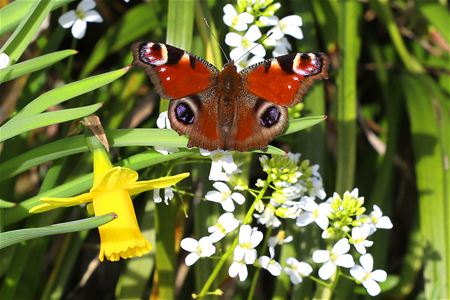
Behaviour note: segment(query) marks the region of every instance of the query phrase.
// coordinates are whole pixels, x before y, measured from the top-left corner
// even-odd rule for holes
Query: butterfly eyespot
[[[274,106],[270,106],[264,111],[260,117],[260,123],[265,127],[269,128],[273,126],[278,123],[281,115],[281,113],[278,108]]]
[[[148,64],[156,66],[160,66],[166,64],[168,59],[168,52],[166,47],[164,44],[149,42],[148,43],[144,43],[141,47],[140,52],[140,59],[144,62]]]
[[[177,120],[186,125],[192,124],[194,122],[195,118],[195,114],[191,107],[188,104],[184,103],[179,103],[175,108],[175,115],[177,119]]]

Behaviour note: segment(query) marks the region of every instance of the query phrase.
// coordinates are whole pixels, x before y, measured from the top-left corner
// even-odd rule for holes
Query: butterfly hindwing
[[[323,53],[293,53],[266,60],[260,63],[248,67],[240,72],[244,79],[244,85],[247,90],[254,95],[276,104],[284,106],[291,106],[299,102],[310,86],[315,80],[327,78],[328,74],[329,58]]]
[[[196,94],[207,89],[218,75],[218,71],[213,65],[202,59],[183,50],[163,43],[153,42],[138,42],[132,45],[132,50],[134,58],[133,65],[144,68],[146,72],[150,77],[158,92],[162,97],[172,99],[177,99]]]

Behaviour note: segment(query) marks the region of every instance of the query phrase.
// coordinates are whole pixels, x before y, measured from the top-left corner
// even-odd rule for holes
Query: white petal
[[[279,26],[275,26],[269,30],[267,34],[268,34],[270,33],[270,37],[276,40],[279,40],[284,37],[284,33],[281,30]]]
[[[263,268],[267,268],[268,265],[271,260],[272,259],[267,256],[262,256],[258,258],[259,263],[260,263]]]
[[[214,254],[216,250],[215,246],[211,244],[211,239],[210,241],[209,237],[202,237],[204,238],[200,239],[199,243],[201,246],[202,251],[200,252],[201,257],[208,257]]]
[[[245,243],[250,241],[251,237],[252,230],[250,225],[243,225],[240,227],[239,236],[239,244]]]
[[[313,270],[311,266],[308,263],[304,262],[299,262],[297,269],[301,274],[301,275],[305,276],[309,276],[309,274],[311,274]]]
[[[357,199],[358,198],[359,190],[358,188],[354,188],[350,194],[351,194],[353,198]]]
[[[235,208],[233,201],[232,202],[231,198],[226,199],[228,200],[222,201],[221,202],[222,208],[227,212],[234,212]]]
[[[187,251],[191,252],[195,252],[197,249],[198,245],[198,241],[192,238],[184,238],[180,243],[181,248]]]
[[[246,33],[245,33],[244,37],[250,41],[251,42],[253,42],[259,39],[262,35],[259,29],[256,25],[252,25]]]
[[[83,0],[77,5],[77,9],[85,12],[95,7],[96,5],[95,1],[91,0]]]
[[[221,193],[218,191],[208,191],[205,197],[208,201],[217,202],[221,202]]]
[[[387,277],[387,273],[383,270],[376,270],[372,272],[370,276],[371,278],[379,282],[383,282],[386,281]]]
[[[314,262],[318,263],[322,263],[330,260],[330,252],[326,250],[317,250],[313,252],[313,254],[312,258]]]
[[[323,230],[327,229],[329,224],[329,220],[327,216],[325,215],[319,215],[319,216],[315,221],[318,226]]]
[[[296,225],[302,227],[303,227],[313,222],[314,221],[313,216],[313,214],[309,212],[304,211],[303,210],[297,218],[296,221]]]
[[[160,195],[160,189],[154,189],[153,192],[153,198],[155,203],[159,203],[162,202],[162,199]]]
[[[302,26],[302,18],[300,16],[296,15],[292,15],[285,17],[279,22],[283,22],[281,23],[297,26]]]
[[[233,21],[235,17],[236,16],[233,16],[229,14],[225,14],[223,17],[223,21],[227,26],[231,27],[233,23]]]
[[[77,18],[77,17],[74,10],[70,10],[59,17],[58,22],[63,28],[70,28],[74,23]]]
[[[257,253],[255,249],[250,249],[252,250],[246,250],[245,253],[244,260],[246,264],[253,264],[255,261],[257,257]]]
[[[186,256],[185,261],[186,265],[189,266],[193,265],[200,257],[199,256],[197,253],[190,253],[190,254]]]
[[[361,243],[356,243],[358,244],[354,244],[355,249],[360,253],[362,254],[366,254],[366,250],[365,246]]]
[[[370,273],[373,269],[373,259],[372,255],[368,253],[369,254],[362,255],[359,260],[361,264],[361,265],[367,273]]]
[[[279,276],[281,274],[281,270],[282,270],[281,266],[278,262],[272,261],[271,262],[267,267],[266,269],[274,276]]]
[[[382,216],[382,211],[379,206],[375,205],[373,205],[373,209],[374,211],[369,215],[379,218],[383,217]]]
[[[103,22],[103,19],[99,13],[95,10],[91,10],[91,11],[86,12],[86,15],[85,20],[88,22],[92,22],[99,23]]]
[[[371,279],[367,279],[366,281],[362,282],[363,285],[366,289],[369,295],[374,296],[378,295],[379,294],[381,290],[379,285],[375,280]]]
[[[248,27],[248,25],[244,22],[240,22],[242,21],[238,19],[238,22],[234,23],[236,24],[231,24],[234,26],[230,26],[233,28],[238,31],[243,31],[247,29]]]
[[[229,32],[225,37],[225,43],[230,46],[235,47],[241,45],[242,41],[242,36],[236,33],[232,32]]]
[[[240,46],[235,48],[230,52],[230,58],[235,61],[236,61],[242,57],[247,51],[247,50]]]
[[[233,278],[237,276],[238,273],[241,266],[241,263],[234,261],[230,266],[228,272],[229,276]]]
[[[299,27],[293,26],[287,26],[283,31],[284,33],[292,36],[297,39],[303,39],[303,35],[302,31]]]
[[[209,234],[209,238],[212,243],[215,243],[219,241],[225,237],[225,234],[219,231],[217,231],[213,232],[210,236]],[[211,228],[210,226],[208,229]]]
[[[279,20],[277,16],[272,16],[268,17],[264,16],[261,16],[259,19],[259,20],[263,25],[264,26],[273,26],[277,25]]]
[[[263,233],[260,231],[256,230],[255,232],[254,230],[251,236],[251,244],[254,249],[262,240],[263,238]]]
[[[254,18],[254,16],[246,12],[239,14],[239,21],[241,21],[248,24],[253,22]]]
[[[335,260],[336,265],[343,266],[341,267],[349,268],[353,267],[355,263],[354,262],[353,257],[349,254],[345,254],[339,257]]]
[[[266,53],[266,52],[264,48],[261,44],[259,44],[253,48],[250,52],[251,53],[255,55],[255,56],[264,57]],[[253,44],[252,47],[254,46]]]
[[[320,268],[318,273],[320,278],[324,280],[331,278],[331,277],[336,271],[336,265],[330,262],[327,262]]]
[[[212,161],[209,175],[209,180],[216,181],[227,181],[228,179],[228,178],[224,172],[222,172],[222,167],[221,163],[214,161]]]
[[[377,228],[386,229],[392,229],[393,227],[393,225],[389,217],[385,216],[384,216],[380,218],[379,218],[377,223],[376,226]]]
[[[346,238],[342,238],[333,246],[332,251],[334,253],[338,255],[346,253],[350,250],[350,245],[347,239]]]
[[[231,154],[225,154],[222,158],[221,160],[222,166],[224,170],[227,174],[231,174],[237,170],[238,168],[236,164],[234,163],[233,158]]]
[[[366,276],[366,273],[362,267],[358,265],[354,265],[350,270],[350,274],[356,279],[360,281]]]
[[[86,21],[77,19],[74,23],[71,30],[72,34],[74,38],[79,39],[83,38],[85,34],[87,25]]]
[[[313,199],[307,196],[305,196],[301,198],[301,205],[302,209],[303,209],[310,212],[315,211],[313,210],[318,209],[319,206],[318,205]]]
[[[237,203],[241,205],[245,202],[245,198],[242,194],[235,192],[236,193],[232,193],[231,198]]]
[[[248,275],[248,271],[246,265],[244,264],[242,264],[239,270],[239,280],[241,281],[245,281],[245,279],[246,279]]]
[[[228,185],[223,182],[215,182],[213,185],[217,190],[223,193],[230,192],[230,187],[229,189]]]
[[[9,56],[5,53],[1,53],[0,56],[0,69],[3,69],[7,67],[10,61],[10,60]]]
[[[290,270],[292,269],[286,268],[284,270],[290,277],[291,282],[295,285],[301,283],[302,281],[302,277],[297,272]]]
[[[233,17],[237,15],[237,13],[235,9],[232,4],[228,4],[223,7],[223,11],[225,15],[229,15]]]

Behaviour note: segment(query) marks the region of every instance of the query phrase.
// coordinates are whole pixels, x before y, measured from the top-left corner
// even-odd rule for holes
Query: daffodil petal
[[[58,207],[66,207],[78,205],[91,201],[91,199],[95,196],[91,193],[84,193],[74,197],[62,198],[44,197],[40,198],[40,201],[53,206]]]
[[[56,208],[58,208],[58,206],[48,204],[44,203],[33,207],[29,210],[29,213],[39,213],[55,209]]]
[[[106,172],[102,179],[100,180],[98,184],[91,189],[92,192],[103,192],[115,190],[120,189],[126,189],[126,186],[133,184],[137,181],[138,177],[138,173],[135,171],[127,168],[121,167],[114,167]]]
[[[136,195],[138,194],[152,189],[169,187],[188,177],[191,174],[188,172],[182,173],[172,176],[168,176],[150,180],[144,181],[139,181],[127,184],[124,188],[132,195]]]

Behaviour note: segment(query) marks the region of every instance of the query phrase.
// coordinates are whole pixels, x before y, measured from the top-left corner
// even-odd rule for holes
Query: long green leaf
[[[56,224],[48,226],[37,228],[32,228],[22,229],[5,232],[0,233],[0,249],[28,240],[41,237],[53,235],[79,231],[92,229],[109,222],[117,216],[113,213],[102,215],[102,216],[88,218],[81,220],[74,221]]]
[[[23,75],[39,70],[43,69],[69,56],[76,54],[78,52],[75,50],[63,50],[44,55],[19,63],[10,66],[6,68],[0,70],[0,83],[2,83],[16,78]]]
[[[67,100],[86,93],[105,85],[123,76],[129,69],[129,66],[121,69],[98,75],[74,82],[65,85],[54,89],[47,92],[32,101],[27,105],[15,116],[7,123],[5,125],[17,119],[33,115],[44,111],[50,107],[63,102]]]
[[[82,107],[42,113],[40,114],[14,119],[1,127],[0,128],[0,142],[1,142],[25,132],[38,128],[50,125],[64,122],[84,117],[88,115],[92,114],[99,109],[103,105],[100,103]]]
[[[26,15],[28,13],[34,2],[29,0],[15,0],[10,3],[6,6],[0,10],[0,18],[1,22],[0,31],[0,36],[9,31],[13,29]],[[75,0],[58,0],[56,1],[52,1],[52,10],[54,10]]]
[[[7,53],[9,56],[12,64],[19,60],[20,57],[36,34],[44,19],[49,13],[52,6],[50,0],[40,0],[34,2],[27,15],[23,20],[0,50],[1,53]]]

